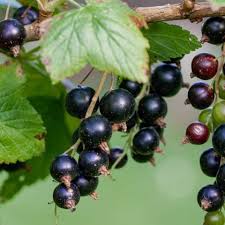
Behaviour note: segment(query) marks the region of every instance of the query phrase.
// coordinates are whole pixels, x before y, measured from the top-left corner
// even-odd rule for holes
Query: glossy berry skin
[[[224,218],[223,212],[219,211],[214,211],[216,212],[209,212],[205,215],[204,224],[202,225],[224,225],[225,221],[225,216]]]
[[[159,66],[158,66],[153,73],[151,77],[151,85],[154,91],[160,95],[160,96],[169,97],[176,95],[182,87],[183,81],[182,75],[180,69],[176,66],[175,66],[168,64],[164,64]]]
[[[167,104],[163,98],[156,94],[151,94],[142,98],[139,103],[138,109],[138,113],[139,117],[143,122],[150,123],[154,123],[157,119],[166,117],[167,111]]]
[[[126,122],[132,116],[135,111],[135,100],[132,94],[128,91],[124,89],[118,88],[120,89],[116,89],[109,92],[104,95],[100,102],[100,111],[102,115],[106,117],[109,121],[115,123],[119,123]]]
[[[66,184],[71,182],[78,174],[78,166],[76,160],[72,157],[68,155],[61,155],[57,157],[56,157],[54,161],[52,162],[50,170],[51,175],[56,181],[65,183]]]
[[[73,182],[78,188],[81,196],[84,196],[91,195],[97,188],[99,181],[97,177],[89,177],[82,175],[78,175],[80,176],[77,176]]]
[[[218,174],[217,172],[216,182],[220,189],[224,192],[225,192],[225,165],[222,165],[219,169]]]
[[[209,42],[209,43],[217,45],[217,44],[221,44],[224,42],[225,30],[225,19],[222,17],[212,17],[208,19],[207,19],[203,25],[202,28],[202,41],[205,42]]]
[[[101,170],[103,169],[107,169],[109,165],[109,159],[108,154],[104,151],[97,149],[93,149],[91,150],[86,150],[81,153],[79,157],[79,162],[78,160],[79,167],[84,175],[94,177],[99,176],[102,174]]]
[[[58,207],[66,209],[71,209],[69,210],[73,211],[75,210],[75,206],[79,203],[80,199],[80,193],[78,188],[75,184],[71,183],[71,185],[69,188],[67,187],[63,184],[59,184],[55,189],[53,193],[53,199],[55,203]]]
[[[186,130],[186,134],[187,142],[189,142],[193,144],[199,145],[204,144],[208,140],[210,133],[210,132],[207,126],[204,124],[200,122],[194,122],[188,126]]]
[[[204,187],[199,191],[197,198],[199,206],[204,210],[208,212],[212,212],[218,210],[222,207],[224,203],[224,199],[222,191],[215,185],[208,185]]]
[[[124,80],[120,83],[119,88],[120,88],[124,89],[128,91],[135,97],[137,97],[141,91],[141,90],[143,86],[143,85],[133,81],[128,80]]]
[[[215,131],[214,131],[212,139],[212,142],[214,150],[218,152],[220,155],[224,157],[225,155],[225,124],[220,125]]]
[[[24,26],[18,21],[14,19],[8,19],[0,22],[0,48],[5,49],[9,49],[16,46],[21,46],[23,43],[26,36],[26,34]]]
[[[112,148],[110,151],[109,158],[109,168],[111,168],[115,162],[119,159],[124,152],[125,151],[121,148],[117,147],[116,148]],[[119,169],[125,166],[128,160],[128,158],[127,153],[119,162],[116,166],[116,167],[114,168]]]
[[[214,92],[212,88],[210,88],[208,84],[203,82],[197,82],[191,86],[188,92],[188,99],[191,104],[194,108],[202,110],[207,108],[213,103],[214,99]]]
[[[86,145],[84,146],[90,146],[93,148],[98,147],[102,142],[106,142],[111,138],[112,132],[112,128],[110,122],[104,117],[100,115],[95,115],[97,116],[93,116],[86,119],[81,122],[79,132],[81,141]]]
[[[218,61],[215,56],[207,53],[202,53],[195,56],[192,61],[192,71],[193,75],[203,80],[208,80],[212,78],[216,75],[218,68]]]
[[[159,144],[159,136],[157,132],[156,132],[154,128],[144,128],[142,129],[136,133],[133,139],[133,147],[136,153],[143,155],[149,155],[155,151],[158,148]]]
[[[131,151],[131,155],[134,161],[138,162],[139,163],[144,163],[151,162],[149,161],[153,158],[154,154],[155,153],[151,153],[148,155],[143,155],[139,154],[134,151]]]
[[[215,127],[216,127],[220,125],[225,123],[225,101],[221,101],[217,103],[213,106],[212,115],[212,119]]]
[[[30,7],[25,6],[18,8],[15,12],[13,16],[14,19],[16,19],[24,25],[28,25],[33,23],[33,22],[37,21],[39,17],[39,13],[38,10],[33,7]]]
[[[70,115],[82,119],[80,118],[84,118],[90,104],[94,95],[95,95],[95,90],[90,87],[82,86],[78,86],[78,87],[72,90],[68,93],[66,97],[66,101],[65,106],[67,111]],[[97,111],[99,103],[98,99],[93,112],[94,113]]]
[[[205,175],[209,176],[210,177],[216,177],[218,171],[220,167],[221,156],[220,156],[215,152],[213,148],[207,149],[209,150],[204,151],[200,157],[200,165],[201,169]]]
[[[140,125],[140,129],[145,128],[154,128],[160,137],[162,137],[164,132],[164,128],[160,127],[159,125],[155,124],[141,123]]]
[[[138,120],[138,116],[136,110],[135,112],[126,123],[127,128],[127,132],[128,132],[137,124]]]

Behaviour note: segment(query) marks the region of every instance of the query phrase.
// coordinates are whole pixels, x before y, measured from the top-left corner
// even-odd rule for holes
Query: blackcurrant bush
[[[212,88],[206,83],[201,82],[197,82],[191,86],[188,92],[188,100],[186,101],[187,105],[189,102],[194,108],[199,109],[205,109],[207,108],[213,103],[214,99],[214,92]]]
[[[124,89],[118,88],[120,89],[116,89],[109,92],[104,95],[100,102],[100,111],[102,115],[106,117],[109,121],[115,123],[119,123],[126,122],[132,116],[135,111],[135,100],[131,93],[128,91]]]
[[[80,193],[78,187],[74,184],[72,182],[69,188],[65,185],[63,184],[59,184],[55,189],[53,193],[53,199],[55,203],[58,207],[66,209],[71,209],[69,210],[74,211],[77,204],[79,203],[80,199]]]
[[[224,42],[225,30],[225,19],[222,17],[212,17],[208,19],[207,19],[203,25],[202,28],[202,42],[208,42],[212,44],[221,44]]]
[[[173,96],[177,94],[181,88],[183,83],[183,80],[181,72],[179,68],[175,66],[168,64],[165,64],[158,66],[153,73],[151,77],[151,85],[154,91],[160,95],[162,96],[169,97]]]
[[[211,113],[212,115],[212,109],[208,108],[209,109],[206,109],[202,111],[201,112],[199,115],[198,120],[203,123],[209,128],[210,132],[214,131],[213,130],[213,123]]]
[[[110,151],[109,158],[109,168],[111,168],[115,162],[119,159],[124,152],[125,151],[121,148],[117,147],[116,148],[112,148]],[[123,156],[117,164],[115,168],[117,169],[121,168],[125,166],[128,160],[128,158],[127,154]]]
[[[143,85],[133,81],[128,80],[124,80],[120,83],[119,88],[120,88],[124,89],[128,91],[135,97],[137,97],[139,94],[143,86]]]
[[[98,177],[88,177],[83,175],[79,175],[74,179],[72,183],[74,183],[78,188],[81,196],[86,196],[90,195],[94,197],[95,195],[96,197],[95,189],[96,191],[99,182]]]
[[[201,53],[194,57],[192,61],[192,72],[191,77],[195,76],[203,80],[208,80],[212,78],[216,75],[218,68],[218,61],[215,56],[207,53]]]
[[[162,150],[159,149],[159,144],[160,138],[158,134],[155,130],[154,128],[144,128],[142,129],[136,133],[133,139],[133,147],[136,153],[143,155],[149,155],[155,151],[157,152]]]
[[[200,157],[200,166],[203,173],[210,177],[216,177],[218,171],[220,166],[221,156],[217,155],[219,154],[215,152],[213,148],[207,149],[209,150],[204,151]]]
[[[79,167],[84,175],[87,176],[95,177],[101,175],[107,175],[109,174],[108,170],[109,162],[109,158],[107,153],[99,149],[93,149],[91,150],[85,150],[80,154],[78,163],[79,165]]]
[[[215,185],[208,185],[204,187],[199,191],[197,199],[198,201],[199,206],[204,210],[208,212],[212,212],[218,210],[222,207],[224,203],[224,199],[222,191]]]
[[[39,13],[37,9],[33,7],[21,6],[23,7],[18,8],[15,12],[13,16],[13,18],[18,20],[19,21],[24,25],[32,24],[33,22],[37,21],[39,17]]]
[[[94,95],[95,95],[95,90],[90,87],[83,86],[79,86],[69,92],[66,97],[65,106],[68,113],[72,116],[79,118],[84,118],[90,104]],[[97,111],[99,103],[98,99],[97,101],[93,112],[94,113]]]
[[[225,101],[222,101],[217,103],[213,106],[212,113],[212,119],[215,127],[216,127],[224,123],[225,123]]]
[[[202,225],[224,225],[225,221],[225,216],[224,218],[223,211],[222,213],[219,209],[218,211],[213,212],[209,212],[205,215],[204,224]]]
[[[138,113],[139,117],[143,122],[150,123],[156,123],[160,125],[165,126],[165,122],[164,124],[163,119],[166,116],[167,112],[167,104],[165,100],[163,98],[156,94],[151,94],[142,98],[139,103],[138,108]]]
[[[213,134],[212,141],[214,150],[216,150],[221,156],[225,156],[225,124],[223,124],[218,127],[217,128]]]
[[[147,162],[152,164],[154,167],[155,165],[154,153],[150,153],[149,155],[142,155],[137,153],[133,150],[131,151],[131,155],[133,159],[133,160],[139,163],[147,163]]]
[[[81,141],[86,145],[84,146],[90,146],[93,148],[98,147],[102,142],[106,142],[111,138],[112,132],[112,128],[110,122],[104,117],[100,115],[95,115],[97,116],[93,116],[86,119],[81,122],[79,132]]]
[[[0,22],[0,48],[5,49],[9,49],[16,46],[20,46],[22,45],[24,41],[26,36],[26,32],[24,26],[18,20],[12,19],[8,19]]]
[[[210,132],[207,126],[204,124],[200,122],[194,122],[189,125],[186,130],[186,135],[183,141],[183,144],[190,143],[198,145],[204,144],[208,140],[210,133]]]
[[[71,182],[78,174],[78,166],[76,160],[72,157],[68,155],[64,154],[57,157],[55,159],[52,163],[50,169],[51,176],[57,181],[60,182],[64,183],[65,185],[69,187],[71,183]]]
[[[127,131],[128,132],[137,124],[138,120],[138,116],[136,110],[135,112],[126,123]]]
[[[220,189],[224,192],[225,192],[225,164],[221,166],[218,171],[216,179],[216,182]]]

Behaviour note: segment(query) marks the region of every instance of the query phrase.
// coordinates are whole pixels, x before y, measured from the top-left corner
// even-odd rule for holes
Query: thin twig
[[[5,15],[5,19],[6,21],[9,17],[9,13],[11,4],[10,5],[10,0],[8,0],[8,3]]]
[[[81,84],[83,84],[88,78],[94,70],[93,66],[91,69],[85,76],[80,83]]]

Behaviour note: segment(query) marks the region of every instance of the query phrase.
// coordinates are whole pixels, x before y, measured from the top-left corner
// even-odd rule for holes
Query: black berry
[[[128,133],[134,126],[135,128],[136,123],[137,125],[138,120],[138,116],[136,110],[135,112],[126,123],[127,131]]]
[[[128,80],[124,80],[120,83],[119,87],[123,89],[125,89],[131,93],[134,97],[137,97],[139,94],[143,86],[143,85],[133,81]]]
[[[109,168],[111,168],[115,162],[119,159],[124,152],[125,151],[121,148],[117,147],[118,148],[113,148],[110,150],[109,159]],[[115,168],[117,169],[121,168],[125,166],[128,160],[128,158],[127,154],[123,156],[118,163]]]
[[[212,138],[213,147],[221,156],[225,156],[225,124],[223,124],[219,126],[215,131]]]
[[[216,182],[220,189],[224,192],[225,192],[225,164],[221,166],[218,171],[216,179]]]

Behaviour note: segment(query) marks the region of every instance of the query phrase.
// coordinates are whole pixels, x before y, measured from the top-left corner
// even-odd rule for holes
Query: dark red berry
[[[204,124],[200,122],[194,122],[187,127],[186,131],[186,135],[183,141],[183,144],[188,143],[190,143],[198,145],[204,144],[208,140],[210,133],[210,132],[207,126]]]
[[[72,182],[69,188],[65,185],[63,184],[59,184],[55,189],[53,193],[53,199],[55,203],[58,207],[66,209],[71,209],[69,210],[74,211],[77,204],[79,203],[80,199],[80,193],[78,187],[74,184]]]
[[[121,148],[117,147],[116,148],[112,148],[110,151],[109,158],[109,167],[110,169],[113,165],[121,156],[124,152],[125,151]],[[123,156],[117,164],[115,168],[118,169],[119,169],[125,166],[128,160],[128,158],[127,154]]]
[[[66,97],[66,101],[65,106],[68,113],[72,116],[79,118],[84,118],[90,104],[95,93],[94,89],[84,86],[78,86],[78,87],[72,90],[68,93]],[[93,112],[93,113],[97,111],[99,102],[98,99]]]
[[[0,22],[0,48],[5,49],[9,49],[16,46],[20,46],[22,45],[24,41],[26,36],[26,32],[24,26],[18,20],[12,19],[8,19]]]
[[[218,128],[217,128],[213,134],[212,141],[214,150],[218,152],[220,155],[224,157],[225,155],[225,124],[220,125]]]
[[[208,42],[212,44],[221,44],[224,42],[225,30],[225,19],[222,17],[212,17],[208,19],[207,19],[203,25],[202,28],[202,42]]]
[[[128,80],[124,80],[120,83],[119,88],[125,89],[131,93],[134,97],[137,97],[141,91],[141,90],[143,86],[143,85],[133,81]]]
[[[224,199],[222,191],[215,185],[208,185],[204,187],[199,191],[197,199],[198,201],[199,206],[204,210],[208,212],[212,212],[218,210],[222,207],[224,203]]]
[[[221,156],[217,155],[219,154],[215,152],[213,148],[211,148],[203,152],[200,158],[200,166],[203,173],[210,177],[216,177],[217,173],[219,169],[221,160]]]
[[[15,12],[13,16],[13,18],[18,20],[19,21],[24,25],[32,24],[33,22],[37,21],[39,17],[39,13],[37,9],[33,7],[23,6],[19,8],[15,11]]]
[[[105,117],[111,122],[115,123],[119,123],[126,122],[132,116],[135,111],[135,100],[131,93],[129,91],[119,88],[121,89],[116,89],[109,92],[104,95],[100,102],[100,110],[101,114]]]
[[[218,68],[218,61],[215,56],[207,53],[201,53],[194,57],[192,61],[192,72],[193,76],[195,76],[203,80],[208,80],[212,78],[216,75]]]
[[[214,92],[212,88],[206,83],[202,82],[197,82],[191,86],[188,92],[188,100],[186,101],[187,105],[189,102],[194,108],[199,109],[205,109],[207,108],[213,103],[214,99]]]

